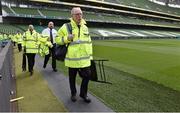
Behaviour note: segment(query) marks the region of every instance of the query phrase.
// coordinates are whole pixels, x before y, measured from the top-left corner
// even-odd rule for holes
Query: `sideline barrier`
[[[13,71],[12,73],[13,59],[13,51],[12,44],[9,40],[7,44],[5,47],[4,47],[0,53],[0,112],[10,112],[10,102],[12,83],[11,84],[12,80],[12,75]]]

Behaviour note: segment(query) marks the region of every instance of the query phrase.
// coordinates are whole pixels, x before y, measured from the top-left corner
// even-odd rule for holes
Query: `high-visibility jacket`
[[[80,27],[79,29],[77,25],[72,18],[70,19],[70,23],[72,27],[72,34],[74,34],[74,38],[72,42],[68,41],[68,37],[69,33],[68,34],[67,24],[65,24],[59,29],[57,34],[56,43],[60,45],[66,44],[67,45],[69,43],[68,49],[65,60],[65,66],[73,68],[81,68],[90,66],[90,60],[92,60],[92,44],[88,29],[86,25],[86,23],[84,19],[80,22]]]
[[[12,40],[13,35],[11,34],[10,33],[9,38]]]
[[[27,31],[23,34],[23,41],[22,45],[25,49],[26,53],[38,53],[39,49],[39,44],[40,44],[39,40],[41,37],[39,33],[34,30],[33,29],[32,36],[29,30]]]
[[[16,42],[19,44],[21,44],[23,40],[22,35],[21,33],[17,33],[14,37]]]
[[[13,41],[14,35],[12,34],[10,34],[9,37],[13,42],[14,40]]]
[[[49,54],[49,46],[51,49],[53,45],[52,44],[50,41],[48,36],[44,36],[42,35],[40,39],[39,53],[40,55],[44,57],[44,56]]]
[[[15,35],[12,35],[11,38],[12,41],[15,42],[16,42],[16,40]]]
[[[4,35],[0,34],[0,41],[3,40],[3,36]]]
[[[7,40],[8,38],[7,34],[4,34],[3,37],[4,40]]]

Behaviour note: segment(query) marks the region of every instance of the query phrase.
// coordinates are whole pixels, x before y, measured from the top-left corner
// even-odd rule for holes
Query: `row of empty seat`
[[[154,38],[177,38],[179,37],[180,39],[180,32],[166,31],[150,30],[146,30],[138,29],[140,30],[134,29],[127,29],[119,28],[115,29],[111,28],[89,28],[89,31],[92,38],[105,38],[107,37],[111,38],[115,37],[132,38],[134,37],[139,38],[149,38],[147,37]],[[16,34],[18,32],[16,31],[24,32],[28,29],[28,25],[21,25],[13,24],[15,25],[5,24],[0,24],[0,33],[12,34]],[[48,26],[44,26],[34,25],[35,30],[40,33],[41,33],[43,29],[44,29]],[[59,30],[60,26],[55,26],[55,29],[58,30]]]
[[[157,21],[147,20],[143,19],[139,19],[135,17],[133,18],[120,15],[110,14],[101,13],[89,12],[84,12],[84,16],[86,20],[91,21],[111,22],[114,23],[132,24],[144,25],[151,24],[158,25],[169,26],[176,27],[180,27],[180,22],[178,23],[172,23],[160,21],[159,22]],[[65,9],[60,9],[62,10],[56,9],[43,9],[31,8],[27,8],[11,7],[3,6],[3,10],[10,15],[23,16],[37,17],[55,19],[68,19],[70,16],[70,11]]]
[[[0,33],[13,34],[17,33],[17,31],[23,32],[23,30],[13,25],[5,24],[0,24]]]
[[[170,14],[179,15],[180,15],[180,9],[178,8],[174,8],[160,5],[152,2],[148,0],[98,0],[96,1],[101,1],[102,3],[105,2],[118,4],[128,6],[134,7],[141,8],[149,10],[161,12]]]

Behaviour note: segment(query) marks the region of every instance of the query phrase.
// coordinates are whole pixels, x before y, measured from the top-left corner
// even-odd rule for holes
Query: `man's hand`
[[[74,35],[75,34],[69,34],[68,36],[68,40],[71,41],[73,41]]]

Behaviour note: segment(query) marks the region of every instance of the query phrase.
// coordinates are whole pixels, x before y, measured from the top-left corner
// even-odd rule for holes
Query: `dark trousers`
[[[21,44],[18,44],[18,48],[19,52],[22,51],[22,47]]]
[[[33,53],[26,53],[28,61],[28,68],[29,72],[33,72],[33,69],[35,61],[35,55],[37,54]]]
[[[51,48],[49,48],[49,54],[45,56],[43,68],[44,66],[45,68],[49,60],[50,56],[52,56],[52,68],[55,69],[56,69],[56,65],[55,52],[55,45]]]
[[[16,46],[16,42],[13,41],[13,45]]]
[[[86,95],[87,97],[88,85],[90,77],[90,68],[88,67],[84,67],[86,68],[69,68],[69,81],[71,93],[72,96],[76,95],[77,92],[76,87],[76,78],[77,72],[78,72],[82,79],[80,90],[80,95],[85,97]]]
[[[23,53],[22,66],[22,71],[26,71],[26,55],[27,54]]]

